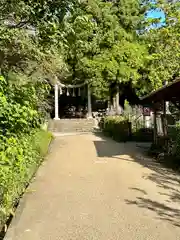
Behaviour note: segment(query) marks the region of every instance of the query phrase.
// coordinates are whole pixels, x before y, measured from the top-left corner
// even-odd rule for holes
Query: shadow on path
[[[101,141],[95,141],[94,143],[96,150],[98,158],[104,157],[108,157],[118,159],[121,161],[132,161],[137,163],[146,168],[151,169],[150,174],[142,174],[142,179],[150,181],[156,185],[156,195],[158,194],[157,200],[155,201],[148,196],[148,187],[146,190],[136,187],[130,188],[131,191],[136,191],[139,196],[132,200],[125,199],[125,202],[130,205],[135,205],[141,208],[147,209],[156,213],[157,218],[169,221],[175,226],[180,227],[180,177],[177,172],[174,172],[173,170],[166,168],[159,163],[158,163],[153,159],[147,156],[146,152],[148,148],[148,143],[139,143],[137,144],[133,142],[122,143],[118,143],[109,138],[105,137],[101,134],[97,134],[97,136],[101,137]],[[162,197],[167,200],[162,201]]]
[[[163,203],[157,202],[159,201],[154,201],[150,199],[148,199],[141,197],[137,197],[136,200],[132,201],[133,200],[125,200],[126,203],[131,205],[135,205],[138,207],[150,210],[150,211],[154,211],[158,216],[158,219],[165,220],[170,222],[175,226],[180,227],[180,220],[179,222],[180,216],[180,209],[178,208],[176,208],[170,207]]]

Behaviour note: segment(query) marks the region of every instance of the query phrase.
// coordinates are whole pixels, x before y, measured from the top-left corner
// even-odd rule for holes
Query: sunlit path
[[[91,134],[84,134],[82,135],[57,137],[54,141],[48,159],[39,170],[37,176],[22,201],[16,215],[6,236],[5,240],[122,240],[173,240],[180,239],[180,188],[179,186],[180,178],[148,159],[142,157],[141,153],[142,149],[138,147],[133,143],[119,144],[109,139]]]

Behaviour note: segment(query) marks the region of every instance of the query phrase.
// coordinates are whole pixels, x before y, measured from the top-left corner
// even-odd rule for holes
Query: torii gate
[[[74,89],[78,88],[79,89],[79,93],[80,95],[80,90],[83,86],[87,85],[88,89],[88,114],[87,118],[90,119],[92,118],[92,112],[91,95],[91,90],[88,84],[86,83],[85,83],[74,85],[69,84],[69,85],[62,84],[60,81],[56,80],[56,82],[54,86],[55,105],[55,116],[54,120],[60,120],[59,113],[59,94],[63,93],[62,92],[62,88],[66,88],[67,90],[67,94],[69,93],[68,89]]]

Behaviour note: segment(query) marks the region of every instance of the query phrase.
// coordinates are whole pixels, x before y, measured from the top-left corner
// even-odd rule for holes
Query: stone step
[[[48,129],[53,132],[60,132],[64,133],[77,132],[93,132],[94,130],[95,124],[94,119],[62,119],[58,120],[50,120],[49,122]]]

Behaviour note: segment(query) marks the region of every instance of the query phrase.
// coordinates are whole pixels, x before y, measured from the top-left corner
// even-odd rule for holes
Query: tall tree
[[[0,8],[0,37],[1,39],[0,44],[1,48],[0,53],[0,64],[1,72],[6,75],[10,72],[15,72],[19,74],[24,74],[26,78],[31,77],[35,74],[35,78],[44,78],[49,76],[49,74],[53,75],[61,71],[63,63],[61,50],[58,44],[60,38],[56,29],[56,21],[61,25],[62,20],[73,3],[73,2],[59,0],[53,2],[49,0],[39,1],[27,1],[23,0],[19,1],[13,0],[8,1],[2,0]]]
[[[66,62],[67,62],[71,71],[71,81],[89,81],[94,89],[94,93],[98,96],[108,96],[109,87],[114,83],[120,83],[130,81],[134,85],[135,85],[140,76],[138,70],[143,64],[146,53],[146,46],[140,40],[137,34],[137,28],[139,25],[144,11],[144,7],[141,8],[139,1],[133,0],[127,0],[123,2],[119,1],[87,0],[89,1],[82,1],[66,19],[64,23],[65,29]]]
[[[158,9],[164,12],[165,16],[165,20],[163,24],[161,22],[161,26],[157,28],[152,28],[144,33],[143,37],[144,37],[148,50],[148,57],[141,72],[142,77],[139,82],[139,87],[140,85],[143,92],[148,92],[156,89],[160,87],[167,82],[173,81],[176,77],[180,75],[180,64],[179,66],[180,58],[180,14],[179,10],[180,4],[179,2],[173,3],[167,3],[167,1],[162,1],[156,3],[152,8]]]

